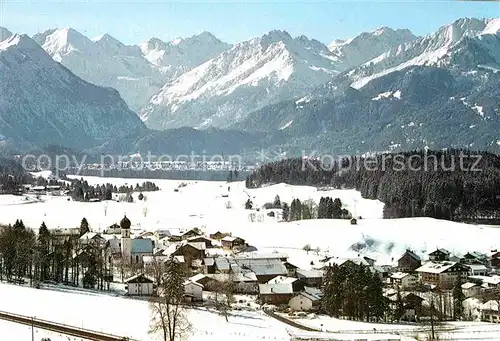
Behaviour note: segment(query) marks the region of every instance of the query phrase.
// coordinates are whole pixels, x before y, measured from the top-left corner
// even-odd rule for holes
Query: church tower
[[[121,231],[121,251],[122,259],[125,264],[129,264],[131,263],[132,253],[132,247],[131,234],[130,230],[131,224],[130,220],[125,215],[123,219],[122,219],[120,223]]]

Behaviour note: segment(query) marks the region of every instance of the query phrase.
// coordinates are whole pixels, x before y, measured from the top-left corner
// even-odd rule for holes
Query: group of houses
[[[257,295],[260,303],[264,305],[285,306],[295,311],[317,311],[321,306],[323,278],[327,267],[334,263],[340,266],[346,265],[350,262],[368,267],[372,273],[377,273],[386,286],[386,296],[393,301],[397,292],[404,297],[405,304],[405,317],[412,320],[419,311],[425,296],[419,293],[437,291],[450,291],[460,282],[465,298],[487,295],[494,297],[500,295],[500,252],[494,250],[488,255],[477,252],[470,252],[458,258],[440,247],[430,253],[424,262],[413,250],[406,250],[398,260],[396,266],[377,266],[376,260],[365,257],[344,259],[328,257],[306,269],[302,269],[292,263],[287,255],[282,253],[261,253],[242,238],[221,231],[206,236],[197,228],[185,231],[160,230],[153,232],[132,230],[130,219],[124,216],[119,225],[112,226],[101,233],[89,232],[80,237],[80,245],[98,245],[103,249],[109,266],[121,264],[136,266],[137,274],[124,280],[128,295],[153,295],[154,280],[145,275],[144,269],[153,262],[163,262],[171,259],[182,264],[193,275],[184,282],[186,298],[192,301],[203,301],[203,293],[225,282],[233,282],[234,293]],[[500,323],[500,312],[497,301],[487,301],[481,306],[482,320]],[[61,236],[70,232],[60,231]]]
[[[398,261],[397,270],[389,275],[389,283],[402,290],[411,291],[417,289],[431,291],[435,290],[446,291],[451,291],[457,283],[461,285],[461,289],[465,298],[478,298],[486,302],[480,306],[481,320],[489,322],[500,323],[500,312],[498,299],[500,295],[500,251],[492,250],[489,255],[474,251],[467,253],[461,257],[455,256],[446,249],[438,248],[428,254],[428,260],[423,262],[420,257],[410,250],[406,251]]]

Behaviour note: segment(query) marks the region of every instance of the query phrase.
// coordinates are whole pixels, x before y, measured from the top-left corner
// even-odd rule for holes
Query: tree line
[[[339,198],[321,197],[318,205],[314,200],[310,199],[302,201],[296,197],[290,204],[281,201],[279,195],[276,195],[274,201],[263,204],[263,209],[282,209],[282,221],[292,221],[312,219],[351,219],[352,215],[348,210],[342,207],[343,204]],[[252,209],[254,205],[249,198],[245,203],[245,209]]]
[[[60,236],[51,232],[43,221],[37,233],[33,230],[25,226],[22,220],[18,220],[12,225],[0,226],[0,280],[5,279],[9,281],[22,282],[29,278],[30,285],[42,282],[52,281],[69,285],[104,290],[111,279],[109,277],[111,271],[108,267],[102,247],[91,242],[84,244],[80,243],[79,237],[90,230],[85,218],[81,221],[80,233],[72,236]]]
[[[159,188],[154,182],[146,181],[141,184],[137,183],[135,187],[131,185],[127,186],[123,185],[119,187],[110,183],[99,185],[89,185],[87,181],[82,178],[80,179],[72,180],[70,195],[73,200],[78,201],[88,201],[91,199],[108,200],[112,200],[112,194],[115,193],[130,194],[131,199],[131,193],[136,192],[158,191]]]
[[[248,176],[245,183],[248,188],[255,188],[263,185],[283,182],[294,185],[325,186],[335,188],[349,188],[359,190],[363,198],[377,199],[385,203],[384,218],[419,217],[423,216],[456,221],[483,222],[500,222],[500,157],[492,153],[463,150],[448,150],[446,151],[421,151],[381,154],[370,157],[358,157],[342,158],[338,161],[327,164],[317,159],[288,159],[263,165]]]

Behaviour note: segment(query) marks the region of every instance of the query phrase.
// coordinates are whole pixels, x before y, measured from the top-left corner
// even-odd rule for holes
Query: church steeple
[[[120,222],[120,225],[121,229],[130,229],[131,225],[131,222],[130,221],[126,216],[125,214],[124,217]]]
[[[125,264],[129,264],[131,262],[132,250],[131,229],[130,231],[131,224],[130,220],[124,214],[124,218],[120,221],[121,233],[121,248],[122,258]]]

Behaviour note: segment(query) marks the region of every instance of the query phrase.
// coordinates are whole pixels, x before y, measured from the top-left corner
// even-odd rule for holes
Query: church
[[[120,227],[121,237],[108,240],[108,249],[111,253],[112,258],[115,262],[119,261],[125,264],[132,264],[143,263],[143,256],[153,256],[154,244],[151,239],[139,237],[140,238],[132,238],[131,233],[131,221],[125,216],[120,222]]]

